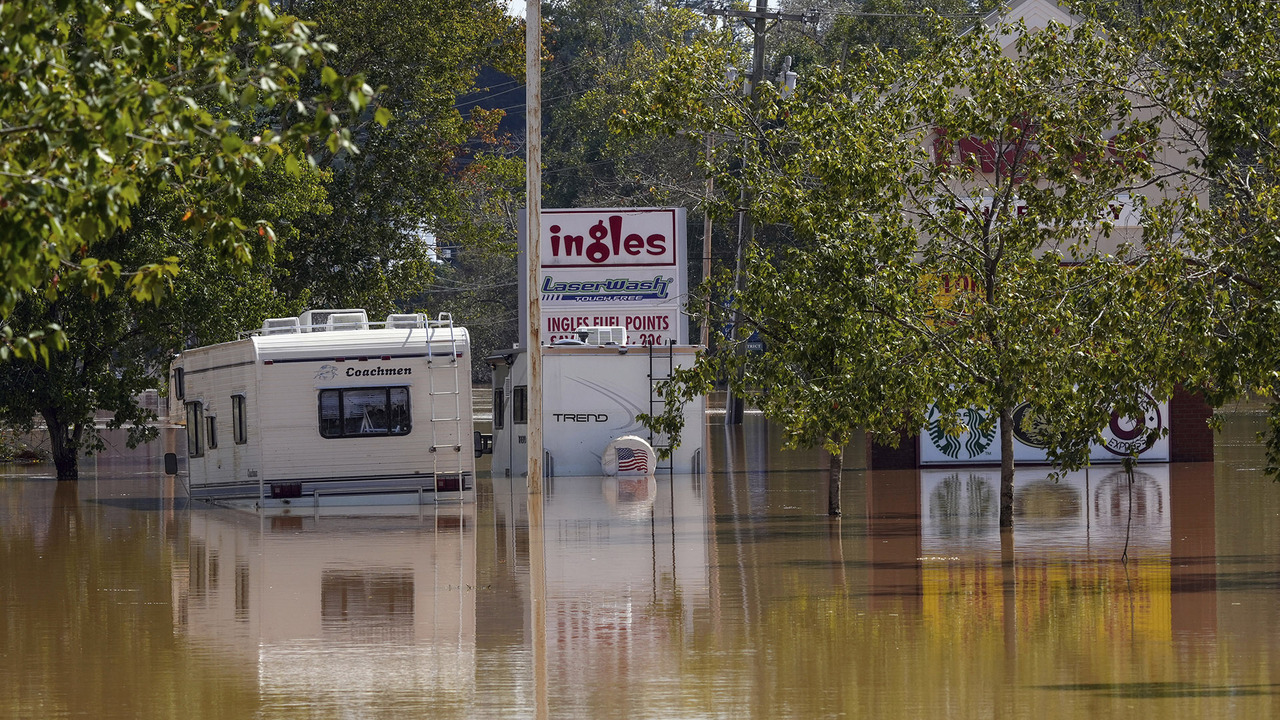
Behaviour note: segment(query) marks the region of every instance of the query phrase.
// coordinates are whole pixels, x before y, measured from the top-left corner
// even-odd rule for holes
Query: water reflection
[[[845,473],[842,519],[827,518],[823,454],[784,450],[779,434],[751,415],[743,429],[708,425],[711,475],[640,479],[552,478],[539,502],[530,502],[521,478],[481,482],[476,504],[365,517],[301,514],[277,518],[191,505],[146,462],[117,461],[74,487],[53,482],[38,468],[0,471],[0,676],[0,717],[631,717],[1124,718],[1160,712],[1205,717],[1276,716],[1280,707],[1280,490],[1259,472],[1264,460],[1251,435],[1264,418],[1245,415],[1230,421],[1213,464],[1142,465],[1131,478],[1116,466],[1056,477],[1036,468],[1018,470],[1014,532],[1000,532],[995,504],[998,474],[987,468]]]
[[[475,506],[469,505],[383,509],[379,515],[339,514],[261,517],[246,512],[202,507],[190,513],[185,555],[175,552],[174,581],[175,629],[212,661],[254,668],[265,710],[284,710],[304,699],[309,707],[359,715],[408,702],[418,707],[425,687],[430,689],[430,707],[463,715],[474,694],[476,581]]]
[[[707,500],[701,485],[685,475],[672,478],[557,478],[547,483],[541,506],[540,533],[530,515],[523,479],[493,479],[495,522],[498,527],[530,527],[529,596],[524,600],[531,619],[534,667],[530,669],[537,691],[548,699],[534,704],[539,716],[551,708],[550,716],[598,716],[601,688],[615,688],[629,691],[607,699],[605,707],[620,709],[646,695],[639,687],[679,677],[678,668],[668,663],[670,648],[695,628],[695,608],[707,607],[713,571],[708,555]],[[503,532],[508,557],[518,552],[512,533]]]

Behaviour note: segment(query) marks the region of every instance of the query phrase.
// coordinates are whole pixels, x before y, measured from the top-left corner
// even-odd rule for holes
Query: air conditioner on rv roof
[[[368,329],[368,324],[367,317],[364,311],[357,312],[335,313],[329,316],[326,323],[328,331],[353,330],[364,330]]]
[[[299,316],[300,329],[304,332],[320,332],[338,330],[367,329],[367,315],[363,309],[319,309],[306,311]]]
[[[426,322],[426,316],[420,313],[413,314],[392,314],[387,316],[385,324],[385,328],[421,328],[425,326]]]
[[[626,332],[624,327],[618,326],[585,326],[577,328],[576,332],[581,340],[588,345],[626,345]]]
[[[299,333],[299,319],[295,317],[285,317],[283,318],[269,318],[264,321],[261,330],[263,335],[288,334]]]

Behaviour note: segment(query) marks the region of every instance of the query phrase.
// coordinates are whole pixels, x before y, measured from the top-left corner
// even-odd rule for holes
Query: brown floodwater
[[[277,518],[189,503],[162,471],[158,448],[108,453],[86,462],[78,486],[53,482],[47,466],[0,466],[0,718],[703,718],[991,718],[1280,717],[1280,486],[1264,476],[1256,413],[1230,415],[1211,464],[1140,465],[1132,480],[1108,465],[1054,479],[1041,469],[1019,470],[1014,532],[1002,535],[997,528],[998,475],[987,469],[867,472],[850,455],[839,521],[826,518],[821,454],[781,449],[781,434],[753,414],[737,429],[709,424],[709,475],[644,480],[550,478],[540,502],[530,503],[522,481],[482,476],[475,504],[381,509],[378,515],[307,514]]]

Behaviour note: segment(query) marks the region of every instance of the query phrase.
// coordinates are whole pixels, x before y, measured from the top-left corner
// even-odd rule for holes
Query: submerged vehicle
[[[699,474],[703,469],[705,398],[699,396],[681,408],[685,420],[683,437],[674,439],[649,431],[638,418],[640,414],[658,415],[666,406],[657,386],[677,368],[692,366],[701,347],[690,345],[627,345],[624,327],[579,327],[579,339],[567,339],[542,347],[542,413],[543,475],[573,477],[610,475]],[[485,358],[493,369],[493,475],[517,477],[527,473],[528,392],[529,376],[527,351],[519,347]],[[670,451],[667,458],[658,457],[662,451]]]
[[[391,314],[383,323],[370,323],[364,309],[311,310],[295,318],[273,318],[235,341],[189,349],[176,356],[171,367],[170,417],[185,428],[190,497],[260,508],[333,505],[427,503],[448,500],[474,501],[475,464],[472,409],[469,334],[445,313],[433,321],[421,314]]]

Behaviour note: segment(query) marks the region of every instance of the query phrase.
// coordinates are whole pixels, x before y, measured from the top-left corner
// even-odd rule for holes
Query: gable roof
[[[1024,22],[1028,31],[1033,33],[1044,28],[1052,21],[1071,28],[1080,24],[1085,20],[1081,16],[1075,15],[1059,5],[1055,0],[1013,0],[1002,8],[991,12],[981,20],[990,28],[1002,23],[1015,23],[1020,20]],[[1006,48],[1016,40],[1016,33],[1007,33],[1002,43]]]

